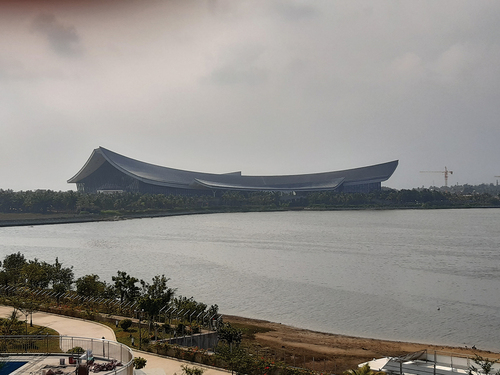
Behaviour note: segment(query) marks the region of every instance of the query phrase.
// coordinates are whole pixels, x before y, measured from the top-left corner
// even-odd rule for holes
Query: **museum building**
[[[100,147],[93,151],[90,157],[80,171],[73,177],[69,179],[67,183],[76,183],[78,192],[91,193],[134,192],[141,193],[175,195],[211,195],[218,196],[225,191],[256,192],[282,192],[300,195],[305,193],[323,191],[348,192],[368,192],[381,189],[381,182],[385,181],[391,177],[398,164],[397,160],[385,163],[352,169],[319,173],[288,175],[264,176],[246,176],[239,172],[217,174],[189,171],[154,165],[127,157]]]

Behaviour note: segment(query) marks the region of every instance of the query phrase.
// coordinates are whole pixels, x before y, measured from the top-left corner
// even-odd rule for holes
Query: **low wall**
[[[165,340],[168,344],[177,345],[188,347],[197,347],[201,349],[209,350],[213,350],[217,346],[218,340],[218,336],[216,332],[210,332],[208,333],[204,333],[196,334],[188,336],[178,337]]]

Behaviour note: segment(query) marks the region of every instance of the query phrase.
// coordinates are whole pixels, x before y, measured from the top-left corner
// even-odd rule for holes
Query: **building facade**
[[[100,147],[93,151],[89,159],[78,173],[67,182],[76,184],[79,192],[89,193],[133,192],[154,194],[179,195],[212,195],[216,196],[227,191],[236,191],[247,192],[266,191],[290,193],[299,195],[311,192],[324,191],[349,192],[360,192],[367,193],[374,190],[381,190],[381,183],[390,178],[398,164],[397,160],[385,163],[347,170],[307,174],[270,176],[246,176],[239,172],[223,174],[217,174],[189,171],[159,166],[147,163],[124,156]]]

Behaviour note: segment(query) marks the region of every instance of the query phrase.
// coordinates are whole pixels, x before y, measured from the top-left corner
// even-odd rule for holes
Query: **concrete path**
[[[111,328],[100,323],[74,318],[41,312],[37,312],[33,314],[33,324],[50,328],[56,330],[60,335],[93,338],[100,338],[104,337],[110,340],[116,340],[115,334]],[[186,365],[199,367],[205,370],[204,375],[228,375],[227,371],[211,368],[195,363],[160,357],[150,353],[134,350],[134,357],[142,357],[146,359],[147,363],[145,368],[140,370],[135,370],[135,374],[158,375],[182,375],[182,365]],[[13,307],[4,306],[0,306],[0,317],[9,317],[13,310]],[[24,320],[25,316],[19,313],[18,320]]]
[[[35,325],[44,326],[56,330],[60,335],[80,337],[99,338],[105,337],[110,340],[116,341],[115,335],[112,329],[102,324],[94,322],[68,317],[40,312],[33,313],[33,324]],[[13,307],[5,306],[0,306],[0,317],[6,317],[10,316],[13,310]],[[18,319],[24,321],[26,317],[18,311]],[[30,321],[31,317],[28,317],[28,322]]]

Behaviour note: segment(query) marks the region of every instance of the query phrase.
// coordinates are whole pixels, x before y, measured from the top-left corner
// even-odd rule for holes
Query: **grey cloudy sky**
[[[76,188],[65,182],[80,170],[94,148],[99,146],[147,162],[182,169],[218,173],[240,170],[249,175],[310,173],[357,167],[399,159],[400,165],[386,186],[400,189],[445,184],[442,174],[423,174],[419,171],[453,170],[449,184],[474,184],[495,182],[500,169],[500,2],[475,0],[426,1],[244,0],[178,0],[34,1],[0,1],[0,188],[18,190],[50,189],[67,190]]]

